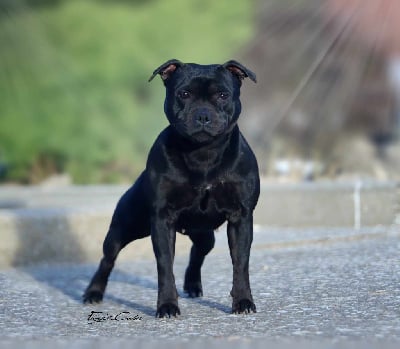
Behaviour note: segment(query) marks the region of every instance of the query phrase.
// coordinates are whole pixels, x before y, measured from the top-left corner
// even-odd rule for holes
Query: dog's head
[[[238,62],[231,60],[224,64],[202,65],[191,63],[183,63],[177,60],[169,60],[155,70],[149,80],[150,81],[159,73],[166,88],[166,96],[164,107],[166,115],[171,125],[179,134],[195,143],[207,143],[220,136],[230,132],[236,123],[241,111],[240,94],[240,88],[242,80],[247,77],[256,82],[256,75]]]

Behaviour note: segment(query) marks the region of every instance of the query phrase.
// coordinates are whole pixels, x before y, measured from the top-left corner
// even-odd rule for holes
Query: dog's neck
[[[205,144],[193,143],[182,137],[175,138],[175,140],[179,146],[180,152],[185,163],[189,171],[196,172],[207,178],[207,174],[212,171],[217,170],[223,166],[230,158],[234,158],[238,150],[238,146],[234,146],[239,143],[239,129],[237,125],[235,125],[231,132],[225,134],[218,137],[211,142]]]

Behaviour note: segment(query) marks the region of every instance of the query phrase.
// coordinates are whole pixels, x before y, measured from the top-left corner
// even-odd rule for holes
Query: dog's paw
[[[188,297],[192,298],[201,297],[203,296],[202,286],[201,282],[194,282],[192,283],[186,283],[184,286],[184,292],[187,293]]]
[[[93,290],[91,291],[89,290],[85,292],[82,298],[83,298],[83,303],[86,304],[97,304],[102,302],[103,298],[103,292],[97,290]]]
[[[242,299],[238,301],[233,303],[232,308],[232,313],[235,314],[240,314],[245,313],[243,314],[248,314],[252,312],[256,313],[256,307],[254,303],[248,299]]]
[[[158,308],[156,313],[156,317],[161,318],[167,317],[170,318],[171,316],[175,317],[178,315],[180,315],[180,311],[179,307],[175,304],[171,303],[166,303],[164,304],[163,304],[159,307]]]

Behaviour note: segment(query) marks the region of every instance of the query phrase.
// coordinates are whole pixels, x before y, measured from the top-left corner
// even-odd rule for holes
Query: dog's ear
[[[222,65],[223,67],[227,69],[240,80],[242,80],[247,77],[251,79],[253,82],[257,82],[255,73],[254,73],[249,69],[244,66],[238,62],[234,60],[230,60]]]
[[[148,80],[149,82],[158,74],[160,75],[163,81],[166,81],[172,74],[177,68],[183,65],[183,63],[178,60],[174,59],[172,59],[166,62],[156,69],[154,71],[152,75]]]

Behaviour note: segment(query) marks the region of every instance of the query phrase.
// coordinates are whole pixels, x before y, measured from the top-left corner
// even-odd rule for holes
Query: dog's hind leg
[[[114,266],[115,261],[119,253],[124,246],[130,242],[123,241],[122,237],[121,230],[117,228],[111,226],[104,241],[103,246],[103,253],[104,255],[97,270],[92,279],[83,296],[83,303],[98,303],[102,301],[105,289],[106,288],[109,276]]]
[[[102,301],[107,284],[109,276],[114,266],[115,261],[120,251],[128,244],[133,241],[150,235],[150,227],[149,216],[145,205],[143,205],[143,193],[141,184],[144,176],[140,176],[134,186],[129,189],[121,198],[114,213],[110,227],[103,244],[103,257],[98,268],[84,294],[83,299],[83,303],[98,303]]]
[[[205,257],[211,250],[214,246],[215,242],[214,230],[210,230],[208,231],[189,231],[188,234],[193,243],[191,250],[189,264],[187,268],[185,273],[184,286],[184,290],[188,295],[190,297],[201,297],[203,294],[201,278],[201,268],[204,261]]]

